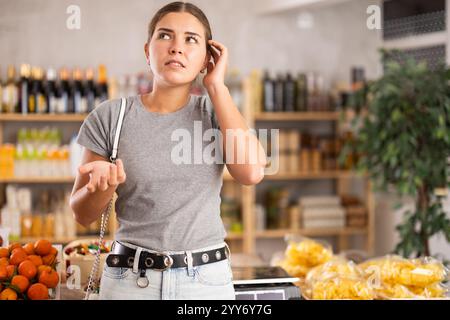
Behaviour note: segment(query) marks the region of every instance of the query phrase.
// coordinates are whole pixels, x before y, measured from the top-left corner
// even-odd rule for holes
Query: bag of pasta
[[[285,239],[287,243],[287,247],[285,251],[285,258],[278,263],[278,265],[285,269],[290,275],[298,277],[305,277],[308,271],[312,268],[328,261],[332,258],[333,254],[331,246],[328,243],[296,235],[287,235]]]
[[[407,259],[398,256],[390,255],[370,260],[359,265],[368,280],[377,292],[379,298],[386,299],[407,299],[434,298],[445,297],[447,290],[443,283],[448,278],[448,271],[442,263],[433,258]]]
[[[302,293],[306,299],[341,299],[364,300],[370,300],[375,298],[375,293],[363,276],[363,273],[356,264],[341,257],[334,257],[333,259],[310,270],[307,275]]]
[[[306,298],[322,300],[335,300],[339,299],[362,300],[373,300],[376,296],[374,291],[364,278],[359,277],[335,275],[331,277],[318,280],[311,283],[303,293]]]

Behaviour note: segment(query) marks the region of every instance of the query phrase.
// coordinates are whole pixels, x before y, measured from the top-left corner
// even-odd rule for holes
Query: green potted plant
[[[383,51],[384,76],[369,84],[366,89],[355,96],[360,101],[366,101],[361,96],[367,92],[368,97],[363,116],[359,111],[352,123],[357,133],[352,145],[345,145],[340,157],[341,163],[352,152],[356,156],[356,169],[361,172],[367,172],[374,184],[375,189],[385,191],[393,189],[401,198],[406,195],[415,198],[415,209],[406,212],[401,223],[396,227],[401,238],[394,251],[406,257],[431,255],[429,244],[430,237],[437,234],[443,234],[450,243],[450,221],[443,210],[442,199],[449,184],[450,170],[448,160],[450,156],[450,70],[443,64],[430,68],[424,63],[403,57],[399,63],[393,58],[395,54],[398,58],[398,53]]]

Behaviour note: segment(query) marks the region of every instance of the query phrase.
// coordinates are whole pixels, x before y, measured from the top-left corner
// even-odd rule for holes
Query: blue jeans
[[[188,267],[176,268],[169,268],[163,271],[158,271],[151,269],[146,269],[146,276],[149,281],[149,285],[144,288],[140,288],[135,281],[139,278],[139,273],[134,273],[132,268],[120,268],[105,266],[102,275],[100,287],[100,299],[105,300],[235,300],[235,293],[232,281],[233,279],[230,260],[231,256],[227,259],[199,266],[192,266],[192,253],[195,252],[215,249],[227,244],[225,242],[215,245],[188,251],[167,251],[168,254],[182,254],[186,253],[188,262]],[[120,243],[134,249],[138,249],[138,247],[122,242]],[[155,251],[141,248],[143,250],[153,252]]]

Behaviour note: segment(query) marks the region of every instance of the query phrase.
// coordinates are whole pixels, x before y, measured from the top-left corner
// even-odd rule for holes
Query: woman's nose
[[[183,50],[181,48],[177,47],[172,47],[170,50],[171,53],[174,54],[178,53],[181,54],[183,53]]]

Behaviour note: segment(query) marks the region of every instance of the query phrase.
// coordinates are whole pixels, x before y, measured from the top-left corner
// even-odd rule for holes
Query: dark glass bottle
[[[284,87],[284,111],[290,112],[295,111],[296,97],[297,95],[296,84],[292,77],[290,73],[287,73],[287,74]]]
[[[98,81],[96,87],[96,101],[95,106],[108,99],[108,91],[107,78],[107,74],[106,67],[103,65],[99,65],[98,70]]]
[[[266,112],[273,112],[274,110],[274,83],[270,76],[269,72],[265,70],[263,78],[263,111]]]
[[[36,109],[36,113],[43,114],[48,113],[48,106],[46,97],[46,93],[44,85],[44,76],[43,71],[40,67],[35,69],[34,81],[33,86],[34,86],[33,90],[35,97]]]
[[[20,68],[19,97],[19,99],[20,113],[24,114],[28,114],[28,107],[29,85],[30,79],[29,81],[30,73],[30,66],[26,64],[22,64]]]
[[[277,78],[275,82],[274,89],[275,94],[274,111],[280,112],[279,111],[284,111],[284,89],[285,83],[282,74],[278,74]]]
[[[88,113],[92,111],[95,107],[95,99],[96,93],[94,79],[94,73],[93,69],[90,68],[86,70],[86,80],[84,84],[84,91],[86,99],[87,105],[87,111]]]
[[[87,111],[87,106],[85,94],[82,81],[83,79],[82,71],[79,69],[75,69],[73,73],[72,94],[73,98],[74,112],[78,114],[86,113]]]
[[[59,79],[57,83],[57,107],[58,105],[56,112],[62,114],[68,113],[69,109],[69,96],[70,94],[68,78],[68,70],[64,68],[62,68],[59,72]]]
[[[296,111],[306,111],[307,107],[307,78],[305,74],[303,73],[299,73],[296,80],[297,95],[296,104]]]
[[[46,83],[45,87],[47,102],[48,108],[48,112],[53,114],[57,113],[58,103],[57,93],[56,80],[56,72],[54,69],[50,68],[48,70],[47,68],[46,79]]]

